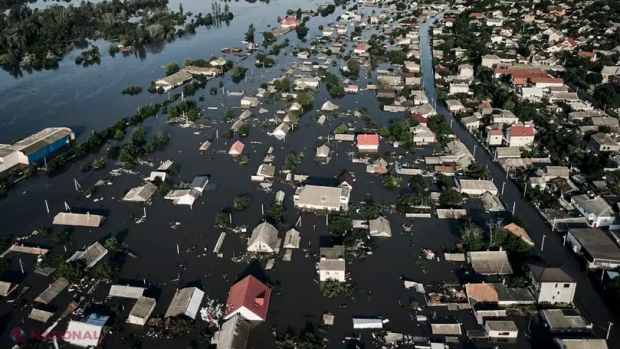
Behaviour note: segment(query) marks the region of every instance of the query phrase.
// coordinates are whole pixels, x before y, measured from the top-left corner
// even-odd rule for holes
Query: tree
[[[483,250],[487,248],[487,246],[483,239],[483,232],[481,227],[469,218],[467,218],[461,225],[461,232],[464,246],[467,251],[478,251]]]
[[[293,153],[289,153],[285,158],[284,164],[283,166],[283,170],[290,171],[294,171],[298,162],[298,160],[297,156]]]
[[[235,66],[232,70],[232,77],[233,81],[238,82],[240,82],[245,76],[247,69],[247,68],[239,66]]]
[[[446,175],[442,174],[438,177],[437,182],[437,184],[442,187],[444,187],[447,189],[453,188],[454,184],[454,182],[452,178]]]
[[[217,95],[218,89],[215,87],[211,87],[209,90],[210,95]]]
[[[249,207],[250,203],[250,197],[246,195],[242,195],[234,198],[233,203],[233,209],[237,211],[241,211],[246,209]]]
[[[348,127],[345,123],[339,125],[335,128],[333,133],[336,134],[343,134],[347,132],[348,131]]]
[[[310,106],[314,103],[314,96],[311,94],[307,92],[299,92],[297,96],[297,102],[301,104],[303,107]]]
[[[245,34],[245,39],[247,42],[254,43],[254,39],[255,29],[252,23],[250,24],[249,24],[247,32]]]
[[[272,221],[276,223],[283,223],[286,219],[287,213],[285,208],[281,205],[276,203],[277,204],[272,204],[268,209],[266,213],[267,217]]]
[[[392,173],[387,173],[382,176],[381,177],[382,186],[386,188],[395,188],[400,186],[403,180],[400,176],[396,176]]]
[[[97,277],[101,280],[108,282],[109,282],[115,279],[118,275],[120,271],[120,268],[114,263],[113,263],[107,262],[109,263],[104,263],[99,266],[97,270]]]
[[[158,132],[154,137],[152,144],[154,149],[157,150],[165,148],[169,141],[169,137],[160,132]]]
[[[304,24],[300,25],[295,28],[297,36],[300,40],[304,39],[306,36],[308,32],[308,29]]]
[[[219,227],[227,228],[232,226],[232,224],[230,218],[230,214],[225,212],[219,212],[215,217],[215,225]]]
[[[112,253],[117,252],[121,250],[121,245],[119,241],[114,237],[110,237],[104,242],[104,246],[108,251]]]
[[[362,215],[367,219],[374,219],[378,218],[381,214],[382,209],[381,205],[380,205],[376,203],[371,203],[373,204],[368,204],[362,207]]]
[[[146,136],[143,128],[138,126],[133,130],[130,137],[131,141],[135,147],[141,147],[145,145],[146,143]]]
[[[91,165],[93,169],[101,169],[105,167],[106,166],[106,162],[104,158],[102,157],[98,159],[96,159],[94,160]]]
[[[113,140],[121,141],[123,140],[125,136],[125,132],[121,129],[116,129],[113,138],[115,139]]]
[[[225,122],[226,121],[232,121],[235,117],[234,111],[233,110],[229,108],[230,109],[227,109],[224,115]]]
[[[53,237],[53,241],[58,244],[61,245],[67,243],[69,240],[69,233],[66,231],[64,231],[57,234]]]
[[[450,207],[457,206],[461,204],[463,200],[463,197],[461,193],[460,193],[456,190],[452,188],[448,189],[442,193],[439,199],[439,203],[441,207]]]
[[[428,182],[424,176],[417,174],[419,175],[413,175],[409,181],[408,186],[409,184],[409,188],[415,192],[423,192],[428,190],[429,186]]]
[[[168,333],[172,338],[181,337],[186,335],[194,330],[194,325],[192,321],[188,318],[183,316],[179,316],[177,317],[171,318],[170,323],[168,329]]]
[[[85,272],[84,271],[84,267],[85,267],[81,261],[73,261],[60,264],[57,270],[59,276],[64,278],[68,280],[68,281],[72,283],[76,283],[80,281],[84,276]]]
[[[594,91],[593,98],[598,101],[601,107],[616,108],[620,107],[620,95],[615,91],[613,87],[607,84],[606,84],[596,86]]]
[[[165,66],[166,72],[166,76],[169,76],[178,72],[179,72],[180,68],[179,67],[176,63],[170,63]]]
[[[238,132],[239,136],[244,138],[248,136],[249,134],[249,127],[245,125],[243,125],[239,128]]]
[[[360,70],[360,66],[359,62],[356,59],[352,58],[347,61],[346,65],[348,70],[348,74],[346,75],[356,77],[359,75]]]
[[[331,299],[336,298],[341,294],[342,290],[342,285],[339,281],[331,279],[329,279],[324,283],[322,292],[324,296]]]
[[[487,167],[479,163],[471,163],[467,168],[466,172],[467,176],[468,176],[475,179],[479,179],[486,180],[490,178],[490,173]]]
[[[329,93],[332,98],[339,98],[344,97],[346,93],[344,87],[340,86],[333,86],[329,89]]]
[[[331,216],[329,223],[329,230],[331,234],[337,237],[341,237],[345,235],[345,233],[353,229],[353,223],[351,218],[346,216]]]

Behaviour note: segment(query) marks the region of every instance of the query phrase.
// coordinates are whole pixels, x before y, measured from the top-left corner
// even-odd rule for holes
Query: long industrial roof
[[[25,154],[29,155],[65,137],[70,136],[73,140],[74,136],[71,129],[64,127],[55,127],[53,128],[47,128],[37,133],[27,137],[17,142],[9,147],[13,150],[20,151]]]
[[[91,214],[87,213],[85,214],[66,212],[60,212],[54,217],[53,224],[56,225],[77,226],[94,227],[99,227],[105,218],[105,216]]]

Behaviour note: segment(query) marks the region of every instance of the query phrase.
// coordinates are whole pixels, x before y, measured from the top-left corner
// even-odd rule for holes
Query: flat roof
[[[149,316],[151,312],[153,307],[156,303],[155,299],[147,297],[139,297],[136,302],[132,308],[130,315],[140,318],[145,318]]]
[[[108,296],[113,297],[128,298],[137,299],[141,298],[146,288],[142,287],[138,287],[123,285],[112,285]]]
[[[60,212],[54,217],[53,224],[56,225],[77,226],[94,227],[99,227],[105,218],[104,216],[91,214],[87,213],[85,214],[66,212]]]
[[[489,180],[466,179],[459,179],[459,185],[462,190],[480,190],[493,191],[497,192],[498,190],[493,181]]]
[[[605,232],[598,229],[590,228],[578,228],[574,229],[569,229],[568,233],[576,239],[582,247],[594,259],[616,260],[620,260],[620,249]]]
[[[577,309],[547,309],[541,310],[540,314],[547,323],[551,331],[565,331],[576,330],[576,331],[592,329],[592,324],[587,322],[581,315]]]
[[[518,329],[516,325],[513,321],[486,321],[485,325],[487,326],[489,330],[498,331],[518,331]]]

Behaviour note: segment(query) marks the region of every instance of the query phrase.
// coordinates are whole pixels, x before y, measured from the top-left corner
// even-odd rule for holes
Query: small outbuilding
[[[152,298],[144,297],[139,297],[136,302],[132,308],[126,322],[131,324],[145,326],[148,320],[155,308],[156,304],[156,300]]]
[[[129,190],[122,200],[129,202],[146,202],[150,200],[157,190],[157,186],[149,182],[145,184],[145,185],[133,188]]]
[[[391,237],[392,234],[391,231],[390,223],[388,219],[382,216],[377,218],[369,221],[369,232],[371,236],[380,237]]]
[[[292,228],[286,232],[285,235],[283,248],[288,249],[298,249],[300,245],[300,232],[293,228]]]
[[[177,290],[165,314],[165,318],[174,317],[181,315],[184,315],[192,319],[196,319],[198,312],[205,292],[195,287],[182,288],[184,289]]]

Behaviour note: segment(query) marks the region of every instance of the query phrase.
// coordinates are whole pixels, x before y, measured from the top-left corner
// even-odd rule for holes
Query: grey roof
[[[608,135],[604,133],[597,133],[590,136],[591,140],[601,145],[617,145],[617,143]]]
[[[518,331],[518,329],[516,325],[513,321],[486,321],[485,326],[487,326],[490,330],[497,331],[509,331],[513,332]]]
[[[200,191],[201,193],[209,182],[209,177],[207,176],[198,176],[193,179],[193,180],[190,185],[191,188]]]
[[[499,198],[498,196],[494,195],[489,192],[485,192],[481,197],[481,200],[486,211],[504,211],[505,209],[503,204]]]
[[[540,311],[541,316],[547,323],[551,331],[559,331],[566,332],[575,331],[577,332],[592,329],[592,324],[587,322],[581,315],[577,309],[545,309]]]
[[[19,285],[17,284],[12,283],[4,281],[0,281],[0,296],[4,296],[5,297],[7,296],[15,290]]]
[[[620,248],[611,239],[607,234],[599,229],[587,228],[574,228],[569,230],[569,232],[579,243],[593,259],[616,260],[620,260]]]
[[[37,133],[27,137],[9,146],[10,149],[20,151],[26,155],[30,155],[39,150],[44,148],[49,145],[68,136],[73,140],[74,135],[72,130],[66,127],[54,127],[52,128],[47,128]]]
[[[108,250],[102,245],[98,242],[95,242],[86,249],[81,255],[78,259],[83,261],[85,264],[87,269],[92,267],[108,253]]]
[[[489,180],[465,179],[458,179],[460,190],[483,190],[493,192],[497,192],[498,190],[493,181]]]
[[[572,196],[572,200],[584,209],[587,213],[596,215],[597,217],[608,216],[613,216],[613,209],[603,198],[599,196],[592,198],[585,194]]]
[[[165,160],[157,169],[157,171],[166,171],[170,169],[170,167],[175,163],[171,160]]]
[[[299,248],[300,244],[300,233],[296,229],[292,228],[286,232],[285,235],[284,244],[283,248]]]
[[[546,166],[546,176],[551,177],[559,177],[568,178],[570,175],[570,170],[568,167],[564,166]]]
[[[123,197],[122,201],[139,202],[145,202],[149,200],[154,195],[158,188],[153,183],[148,182],[145,185],[133,188]]]
[[[33,308],[27,318],[44,323],[46,323],[53,315],[53,313],[51,312],[46,311],[34,308]]]
[[[542,264],[527,264],[528,269],[529,269],[533,276],[538,282],[567,283],[572,283],[576,281],[573,278],[567,274],[565,270],[561,267],[555,267],[549,266]]]
[[[152,298],[146,297],[139,297],[130,312],[130,315],[139,318],[143,319],[148,317],[152,311],[153,308],[156,304],[156,300]]]
[[[516,158],[520,158],[521,156],[521,152],[519,147],[497,147],[496,150],[496,156],[498,159],[501,158],[509,158],[507,157]]]
[[[269,177],[273,177],[275,174],[276,169],[275,166],[268,164],[261,164],[258,169],[257,174],[257,175],[262,176]]]
[[[178,72],[161,79],[156,82],[157,83],[164,83],[172,85],[177,85],[192,79],[192,75],[186,71],[184,70],[183,70],[178,71]]]
[[[346,269],[346,264],[344,260],[320,260],[319,263],[318,268],[319,270],[340,271],[345,271]]]
[[[495,283],[494,286],[495,290],[497,293],[499,302],[518,302],[522,304],[526,303],[535,304],[536,300],[530,291],[526,288],[507,287],[499,283]]]
[[[142,287],[138,287],[122,285],[112,285],[108,296],[111,297],[129,298],[133,299],[137,299],[141,298],[146,288]]]
[[[321,258],[331,259],[335,259],[344,258],[344,246],[340,245],[336,245],[332,247],[321,247],[320,249],[320,253],[319,253]]]
[[[271,223],[263,222],[256,227],[253,231],[250,239],[248,243],[248,248],[258,242],[261,242],[267,245],[272,249],[276,249],[278,230]]]
[[[432,334],[437,335],[461,335],[462,333],[461,324],[459,323],[433,323],[429,324],[431,325]]]
[[[371,236],[385,236],[390,237],[392,234],[389,220],[382,216],[373,220],[369,220],[369,228]]]
[[[222,326],[220,330],[216,332],[212,338],[212,344],[216,344],[218,349],[246,349],[250,331],[251,329],[251,323],[242,318],[238,313],[222,324]]]
[[[316,149],[316,157],[326,157],[329,155],[330,149],[326,144],[324,144]]]
[[[99,227],[105,218],[104,216],[91,214],[87,213],[85,214],[66,212],[60,212],[54,217],[53,224],[56,225],[77,226],[94,227]]]
[[[554,340],[560,345],[560,349],[608,349],[607,343],[605,339],[567,339],[555,338]]]
[[[165,314],[165,318],[174,317],[181,315],[186,315],[193,319],[194,319],[197,314],[200,304],[204,295],[203,291],[195,287],[189,287],[177,290]]]
[[[479,251],[477,252],[467,252],[467,258],[469,263],[471,263],[472,267],[476,273],[484,275],[504,275],[513,273],[506,251]]]
[[[35,302],[43,303],[44,304],[48,304],[64,290],[70,284],[65,278],[60,278],[55,281],[35,299]]]
[[[337,209],[341,207],[340,197],[342,194],[342,188],[337,187],[333,187],[310,185],[305,185],[304,187],[298,189],[295,196],[297,197],[296,204],[301,206],[308,205],[315,205]]]

